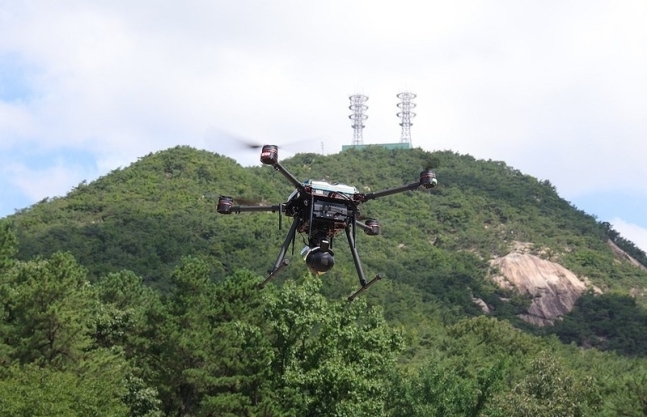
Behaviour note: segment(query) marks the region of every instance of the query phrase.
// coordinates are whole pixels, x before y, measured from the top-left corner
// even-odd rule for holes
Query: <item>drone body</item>
[[[367,235],[378,235],[380,231],[379,221],[370,218],[365,222],[359,222],[359,206],[366,201],[384,196],[420,188],[426,189],[433,188],[438,184],[434,173],[430,170],[421,171],[418,182],[369,194],[360,193],[355,187],[349,185],[310,180],[301,183],[278,162],[278,148],[274,145],[264,145],[261,154],[261,162],[272,166],[289,180],[296,188],[284,203],[271,206],[239,206],[233,204],[233,198],[225,196],[219,198],[217,210],[220,214],[269,211],[285,215],[294,218],[274,266],[269,272],[269,276],[260,285],[261,289],[283,268],[290,263],[284,256],[290,244],[294,242],[297,232],[307,236],[307,245],[301,253],[311,271],[320,274],[329,271],[334,265],[333,240],[338,233],[345,232],[361,285],[360,289],[349,297],[349,302],[375,282],[381,278],[378,273],[370,282],[366,280],[356,248],[355,240],[356,228],[360,227]]]

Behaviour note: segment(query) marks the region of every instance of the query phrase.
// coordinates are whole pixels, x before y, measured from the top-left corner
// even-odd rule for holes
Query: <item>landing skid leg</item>
[[[373,284],[377,281],[382,278],[380,274],[376,275],[370,282],[367,282],[361,264],[355,245],[355,241],[351,232],[351,224],[345,230],[356,269],[358,275],[361,288],[350,296],[348,297],[348,301],[351,301],[367,289]]]
[[[294,238],[298,227],[300,222],[298,218],[295,218],[285,239],[278,256],[274,266],[270,272],[268,276],[263,282],[258,285],[259,289],[263,288],[285,267],[289,264],[289,260],[285,259],[285,255],[289,246],[291,242]]]
[[[285,267],[289,265],[289,261],[288,259],[284,259],[278,268],[275,268],[268,276],[263,282],[258,285],[259,289],[261,289],[265,287],[272,279],[276,277],[281,270]]]
[[[366,290],[372,285],[383,277],[379,274],[372,279],[372,280],[367,283],[354,293],[348,297],[348,301],[352,301]]]

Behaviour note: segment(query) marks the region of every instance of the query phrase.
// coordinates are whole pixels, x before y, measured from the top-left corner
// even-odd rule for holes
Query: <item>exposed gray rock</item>
[[[609,239],[607,242],[612,249],[614,255],[620,259],[625,260],[644,271],[647,272],[647,268],[620,248],[614,242]]]
[[[521,294],[529,294],[534,298],[526,314],[520,315],[523,320],[541,326],[554,323],[555,319],[569,312],[579,297],[587,288],[586,284],[573,273],[559,264],[542,259],[532,254],[514,252],[491,261],[491,266],[498,268],[500,275],[492,277],[502,288],[514,288]]]
[[[472,297],[472,301],[478,306],[479,306],[484,313],[488,314],[490,313],[490,309],[488,305],[481,299]]]

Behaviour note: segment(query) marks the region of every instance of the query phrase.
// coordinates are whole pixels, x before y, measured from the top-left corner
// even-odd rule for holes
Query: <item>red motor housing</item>
[[[365,232],[368,235],[372,236],[379,235],[380,233],[380,225],[377,219],[369,219],[365,222],[366,226],[370,227],[370,230],[366,229]]]
[[[224,196],[220,196],[218,201],[217,208],[217,212],[221,214],[231,214],[231,208],[233,205],[233,199],[230,197]]]
[[[420,177],[419,181],[420,185],[421,186],[426,189],[435,188],[437,185],[437,181],[436,176],[434,172],[430,170],[425,170],[420,173]]]
[[[278,147],[275,145],[266,145],[262,147],[260,160],[263,164],[274,165],[278,163]]]

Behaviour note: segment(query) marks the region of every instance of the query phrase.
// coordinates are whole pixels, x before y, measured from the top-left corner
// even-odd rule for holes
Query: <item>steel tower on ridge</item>
[[[416,94],[409,92],[402,92],[396,95],[402,101],[396,105],[401,110],[396,114],[401,120],[400,126],[402,126],[401,143],[408,143],[410,147],[412,145],[410,129],[412,125],[411,119],[412,119],[417,115],[412,111],[417,105],[411,101],[416,98]]]
[[[349,96],[350,102],[349,109],[354,112],[349,117],[352,122],[352,127],[354,131],[352,145],[363,145],[363,128],[365,127],[364,122],[368,117],[364,112],[369,108],[365,103],[369,99],[366,95],[356,94]]]

